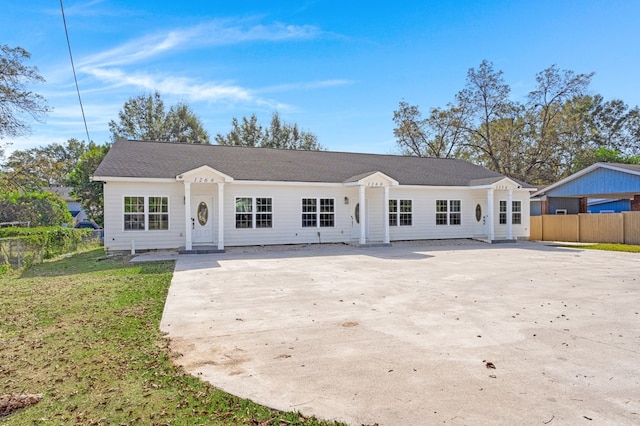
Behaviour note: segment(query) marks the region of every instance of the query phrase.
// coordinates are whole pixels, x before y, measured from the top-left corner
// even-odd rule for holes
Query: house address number
[[[384,183],[382,182],[369,182],[368,181],[367,186],[372,187],[380,187],[384,186]]]
[[[215,183],[215,182],[214,178],[202,177],[194,177],[192,182],[195,183]]]

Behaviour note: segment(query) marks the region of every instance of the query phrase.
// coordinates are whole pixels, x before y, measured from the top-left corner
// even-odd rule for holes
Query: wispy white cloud
[[[86,57],[79,63],[79,67],[92,66],[111,66],[132,64],[177,50],[185,50],[204,47],[227,45],[255,41],[280,41],[315,38],[322,32],[316,27],[308,25],[299,26],[276,23],[269,25],[249,25],[244,21],[217,20],[195,26],[170,30],[138,38],[111,49]]]
[[[251,104],[273,108],[286,108],[287,106],[272,100],[258,96],[252,91],[231,83],[197,83],[193,79],[168,75],[157,75],[141,72],[128,73],[120,69],[114,68],[85,68],[84,71],[104,82],[116,87],[127,86],[133,86],[146,91],[152,91],[157,90],[164,94],[181,98],[185,98],[192,101],[243,103]]]
[[[79,63],[79,71],[113,87],[132,86],[148,91],[158,90],[164,94],[186,98],[191,101],[241,103],[288,110],[289,106],[265,97],[260,94],[303,89],[307,90],[314,88],[348,84],[348,81],[334,80],[306,83],[288,84],[255,90],[251,90],[230,82],[198,82],[194,79],[170,75],[170,70],[164,75],[128,69],[174,52],[257,41],[277,42],[289,40],[311,39],[322,33],[317,27],[306,25],[299,26],[276,23],[267,25],[255,23],[255,19],[235,20],[216,20],[190,27],[174,29],[137,38],[115,47],[84,58]]]

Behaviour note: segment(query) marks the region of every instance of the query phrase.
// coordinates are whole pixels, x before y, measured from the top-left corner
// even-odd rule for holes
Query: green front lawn
[[[225,393],[187,374],[171,363],[167,341],[160,336],[159,323],[173,270],[174,262],[131,264],[120,258],[98,260],[105,255],[101,248],[84,253],[35,266],[20,273],[11,272],[0,276],[0,395],[30,393],[43,395],[41,402],[2,418],[0,422],[12,425],[55,424],[170,424],[174,425],[247,424],[251,425],[330,424],[293,413],[282,413]]]
[[[600,243],[598,244],[587,244],[579,246],[579,248],[584,249],[603,250],[608,251],[631,252],[636,253],[640,253],[640,245],[615,244],[611,243]]]

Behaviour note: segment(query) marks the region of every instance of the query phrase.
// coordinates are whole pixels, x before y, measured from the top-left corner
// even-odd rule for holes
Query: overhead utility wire
[[[90,138],[87,124],[84,110],[81,98],[78,82],[77,78],[70,44],[68,31],[66,21],[62,0],[60,0],[60,4],[65,33],[67,42],[70,59],[76,88],[81,111],[85,129],[87,137],[87,143],[91,143],[91,138]]]

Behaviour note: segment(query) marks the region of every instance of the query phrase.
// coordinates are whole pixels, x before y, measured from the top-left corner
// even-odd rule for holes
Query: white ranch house
[[[489,242],[529,238],[529,195],[536,189],[497,173],[461,160],[321,151],[300,151],[226,146],[119,140],[113,145],[93,176],[93,181],[104,181],[104,244],[107,251],[181,248],[191,252],[206,247],[222,251],[227,246],[317,243],[344,243],[365,246],[403,240],[474,238]]]

